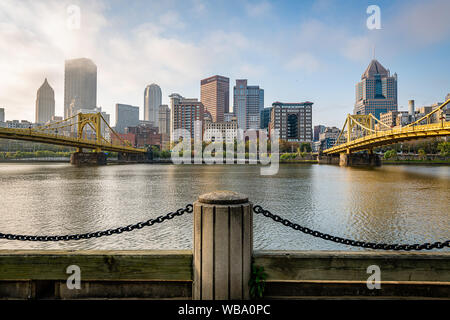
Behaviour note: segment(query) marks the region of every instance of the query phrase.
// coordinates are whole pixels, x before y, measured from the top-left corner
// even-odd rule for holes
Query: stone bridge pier
[[[107,157],[105,153],[101,152],[85,152],[79,151],[74,153],[73,153],[70,158],[70,163],[73,165],[106,165],[107,163]]]
[[[121,162],[150,162],[153,160],[153,156],[152,152],[149,148],[146,153],[141,153],[137,154],[133,153],[124,153],[122,152],[118,153],[118,160]]]
[[[356,154],[348,153],[341,153],[339,159],[339,165],[342,166],[381,166],[381,159],[379,155],[371,153],[354,153]]]
[[[339,154],[330,154],[332,155],[318,154],[317,159],[319,164],[330,164],[344,166],[381,166],[381,159],[379,155],[371,153],[343,153]]]

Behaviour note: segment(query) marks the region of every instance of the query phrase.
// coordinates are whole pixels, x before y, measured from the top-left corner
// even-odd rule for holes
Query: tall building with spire
[[[94,110],[97,106],[97,67],[92,60],[85,58],[81,58],[77,59],[65,60],[64,91],[64,114],[66,119],[81,109]],[[73,102],[72,108],[70,107]]]
[[[385,69],[376,59],[373,59],[361,77],[361,81],[356,84],[356,100],[354,108],[354,114],[370,114],[370,113],[379,119],[381,113],[385,113],[391,111],[397,111],[398,107],[397,100],[397,74],[395,73],[391,77],[389,69]]]
[[[43,124],[51,120],[55,113],[55,100],[54,91],[48,82],[46,78],[41,86],[37,91],[36,106],[36,112],[35,119],[36,123]]]
[[[150,121],[154,127],[158,127],[159,119],[159,107],[162,103],[162,92],[160,87],[156,84],[152,84],[147,86],[144,92],[144,121]]]

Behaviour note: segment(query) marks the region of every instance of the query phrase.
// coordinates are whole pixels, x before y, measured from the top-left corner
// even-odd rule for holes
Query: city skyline
[[[1,41],[11,44],[0,52],[0,66],[5,76],[1,79],[0,106],[5,107],[7,119],[34,119],[35,91],[46,77],[55,89],[56,115],[62,114],[64,60],[79,57],[90,57],[99,68],[97,106],[113,115],[115,103],[122,102],[142,108],[142,89],[148,83],[158,83],[163,90],[162,103],[169,104],[168,93],[179,92],[186,96],[200,98],[199,80],[214,74],[221,74],[229,78],[232,84],[237,79],[245,78],[265,89],[265,107],[276,101],[315,101],[313,124],[339,125],[345,114],[352,113],[354,102],[354,85],[372,57],[375,45],[377,58],[399,74],[398,97],[399,110],[405,110],[409,99],[415,99],[417,106],[430,105],[443,99],[450,86],[449,78],[442,71],[449,47],[450,27],[448,20],[440,18],[449,4],[438,0],[425,3],[404,1],[393,3],[380,1],[382,16],[382,30],[368,30],[365,23],[367,18],[365,2],[352,7],[332,1],[318,1],[303,3],[246,2],[241,12],[236,12],[231,22],[225,23],[226,17],[232,10],[234,4],[187,3],[174,3],[145,8],[140,3],[128,8],[118,4],[80,2],[82,22],[79,30],[66,30],[67,2],[49,1],[39,6],[29,2],[19,3],[4,1],[0,6],[0,11],[4,28],[0,32]],[[201,24],[212,21],[225,22],[220,28],[204,28],[201,33],[188,22],[198,16],[207,17]],[[268,19],[273,22],[281,22],[272,31],[263,23]],[[24,55],[19,62],[15,56],[18,47]],[[331,44],[331,49],[322,54],[324,43]],[[237,23],[248,30],[244,32],[232,26]],[[187,10],[184,20],[180,20],[180,11]],[[136,19],[130,22],[128,17],[136,13]],[[250,51],[254,53],[251,60],[247,58]],[[253,36],[255,30],[261,31]],[[414,19],[418,14],[421,19]]]

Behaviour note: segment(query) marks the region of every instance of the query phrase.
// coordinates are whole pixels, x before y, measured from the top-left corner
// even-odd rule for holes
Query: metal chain
[[[158,217],[154,219],[150,219],[144,222],[141,222],[123,227],[119,227],[114,229],[110,229],[102,231],[86,233],[82,234],[62,235],[42,236],[24,235],[8,234],[0,233],[0,239],[14,240],[25,241],[65,241],[85,239],[96,238],[113,235],[114,234],[120,234],[124,232],[128,232],[145,227],[154,225],[156,223],[161,223],[166,220],[170,220],[177,216],[180,216],[186,213],[193,213],[193,204],[188,204],[185,208],[181,208],[175,211]]]
[[[445,247],[450,247],[450,240],[443,242],[439,242],[419,244],[392,244],[378,243],[359,241],[334,236],[320,232],[312,230],[306,227],[299,225],[270,212],[270,211],[263,209],[261,206],[257,205],[253,207],[253,211],[257,214],[261,214],[272,219],[276,222],[283,224],[283,225],[310,235],[326,240],[351,246],[381,250],[392,250],[401,251],[422,250],[441,249]]]

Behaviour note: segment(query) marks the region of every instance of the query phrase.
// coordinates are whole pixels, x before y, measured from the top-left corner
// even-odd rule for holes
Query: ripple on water
[[[79,168],[64,164],[0,164],[0,176],[1,214],[0,232],[31,234],[61,234],[89,232],[122,226],[156,217],[184,206],[196,199],[198,195],[212,190],[227,189],[247,194],[252,202],[306,227],[339,236],[368,241],[385,242],[428,242],[449,239],[450,221],[450,167],[389,166],[373,169],[342,168],[335,166],[305,165],[281,165],[278,175],[261,177],[259,167],[244,165],[227,166],[223,165],[206,166],[186,165],[134,165]],[[0,249],[187,249],[192,247],[192,216],[186,215],[153,227],[109,237],[62,243],[45,243],[0,241]],[[254,219],[254,239],[255,249],[316,250],[356,250],[351,248],[312,237],[285,227],[257,214]]]

